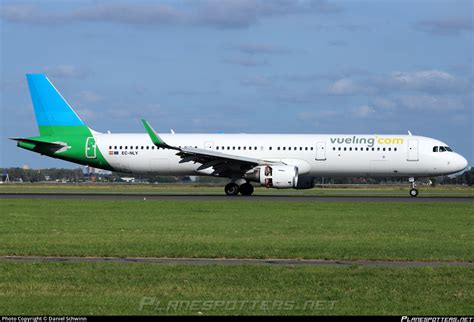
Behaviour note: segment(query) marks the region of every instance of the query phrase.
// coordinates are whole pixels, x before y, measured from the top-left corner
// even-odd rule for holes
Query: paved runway
[[[354,260],[335,260],[313,259],[260,259],[200,258],[158,258],[146,257],[148,258],[132,257],[125,258],[117,257],[62,257],[40,256],[0,256],[0,262],[10,261],[11,262],[55,262],[78,263],[138,263],[161,264],[190,265],[270,265],[299,266],[303,265],[310,266],[361,266],[384,267],[441,267],[445,266],[470,267],[474,267],[474,262],[451,262],[429,261],[408,261]]]
[[[408,196],[323,196],[279,195],[256,195],[248,197],[240,196],[231,197],[224,195],[217,195],[205,194],[201,195],[177,194],[170,195],[164,194],[155,194],[151,195],[141,194],[124,194],[70,193],[7,193],[0,193],[0,199],[64,199],[87,200],[160,200],[183,201],[274,201],[297,202],[410,202],[414,203],[439,202],[473,203],[474,197],[452,197],[422,196],[414,198]]]

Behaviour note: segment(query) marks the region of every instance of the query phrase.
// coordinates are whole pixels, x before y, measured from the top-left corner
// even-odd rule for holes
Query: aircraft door
[[[316,146],[316,160],[321,161],[325,161],[326,159],[326,143],[324,142],[318,142]]]
[[[407,161],[418,161],[419,159],[418,144],[418,140],[414,139],[410,139],[409,141],[408,139],[408,150]]]
[[[93,137],[88,137],[86,143],[86,158],[93,159],[97,158],[96,157],[96,145],[95,138]]]

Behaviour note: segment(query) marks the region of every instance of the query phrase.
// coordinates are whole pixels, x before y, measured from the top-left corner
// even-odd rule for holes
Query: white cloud
[[[246,67],[254,67],[268,65],[268,63],[267,59],[258,59],[250,57],[234,57],[230,58],[226,58],[223,60],[225,63],[243,66]]]
[[[46,67],[44,70],[45,74],[48,76],[56,77],[61,78],[81,78],[85,75],[84,71],[83,71],[76,67],[72,65],[59,65],[51,67]]]
[[[462,100],[456,97],[433,96],[427,95],[412,95],[410,96],[403,96],[398,99],[398,102],[401,108],[414,110],[429,111],[451,111],[460,110],[464,109],[464,104]]]
[[[75,11],[67,11],[59,9],[54,11],[45,11],[41,6],[15,4],[1,6],[0,17],[10,22],[20,23],[49,24],[72,22],[103,22],[134,25],[159,26],[163,25],[194,26],[206,26],[218,29],[243,28],[259,22],[263,19],[276,16],[284,16],[314,12],[323,14],[334,13],[341,11],[340,7],[329,3],[325,0],[274,0],[270,1],[264,0],[206,0],[196,1],[188,0],[180,5],[173,1],[171,5],[139,1],[131,3],[116,2],[110,3],[105,2],[94,5],[85,5]]]
[[[79,98],[80,101],[88,103],[95,103],[104,100],[104,97],[94,92],[89,90],[84,90],[86,91],[82,91],[78,94]]]
[[[463,90],[467,87],[467,82],[456,77],[446,72],[437,70],[420,70],[422,71],[406,72],[394,72],[386,79],[379,82],[379,85],[392,89],[411,91],[436,92],[454,92]]]
[[[432,20],[422,21],[416,24],[415,27],[416,29],[421,31],[426,32],[437,35],[447,35],[458,34],[464,32],[472,32],[473,28],[473,21],[472,17],[449,17],[436,19]]]
[[[327,92],[332,95],[348,95],[357,94],[364,91],[364,88],[358,85],[353,81],[347,78],[343,78],[336,81],[328,87]]]
[[[247,54],[251,55],[262,54],[272,55],[285,54],[291,52],[288,49],[271,44],[267,43],[261,43],[263,42],[259,43],[245,43],[235,46],[236,49],[241,52]]]
[[[266,77],[264,76],[259,75],[255,76],[243,79],[241,82],[242,85],[248,86],[263,87],[267,87],[271,85],[271,81]]]
[[[372,107],[368,105],[361,105],[363,106],[356,107],[352,109],[352,114],[357,117],[364,118],[368,117],[374,114],[375,113],[375,109]]]

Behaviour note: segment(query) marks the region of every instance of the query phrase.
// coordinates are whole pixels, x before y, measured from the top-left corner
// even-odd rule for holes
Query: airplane
[[[254,191],[253,183],[276,189],[309,189],[314,187],[314,177],[358,176],[365,177],[399,177],[408,178],[411,186],[409,196],[417,197],[416,178],[445,175],[461,171],[467,167],[468,161],[443,142],[432,138],[409,134],[405,135],[333,134],[318,135],[314,134],[182,134],[176,133],[158,134],[147,120],[141,119],[146,133],[130,134],[100,133],[88,128],[44,74],[26,74],[27,80],[40,136],[25,138],[14,137],[18,147],[51,157],[106,170],[136,174],[151,173],[161,175],[186,176],[211,176],[228,178],[229,182],[225,187],[225,193],[230,196],[251,196]]]

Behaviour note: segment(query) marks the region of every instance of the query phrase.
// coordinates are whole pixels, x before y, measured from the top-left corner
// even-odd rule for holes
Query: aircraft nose
[[[465,169],[468,165],[468,161],[461,155],[457,154],[455,160],[454,159],[453,165],[456,169],[457,171],[461,171]]]

